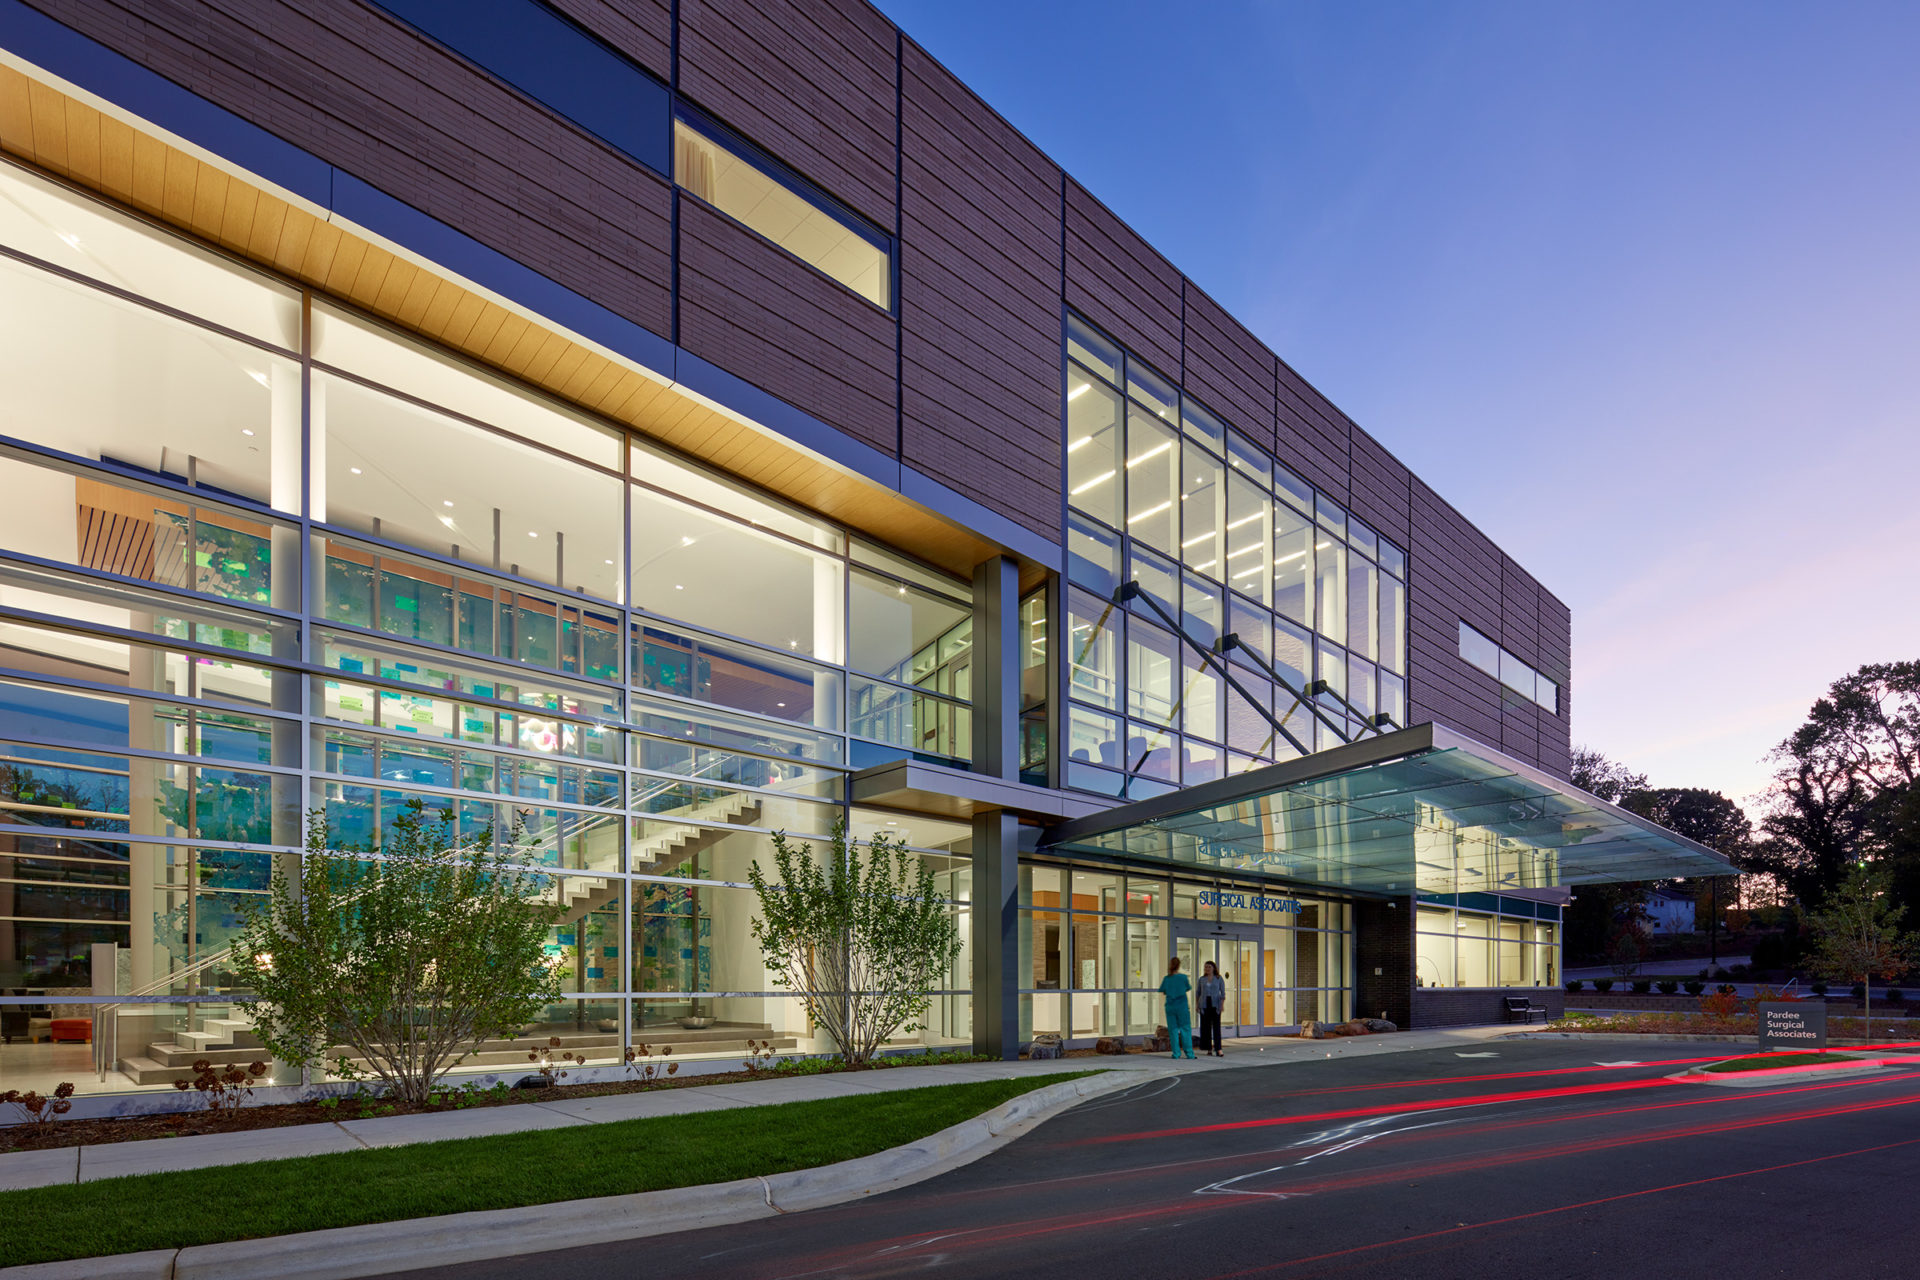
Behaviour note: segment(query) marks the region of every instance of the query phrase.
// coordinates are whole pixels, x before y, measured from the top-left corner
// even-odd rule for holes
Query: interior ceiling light
[[[1150,518],[1171,508],[1172,502],[1169,499],[1128,518],[1128,525]]]
[[[1078,496],[1110,479],[1117,473],[1110,469],[1074,488],[1070,492],[1072,496]]]
[[[443,506],[451,508],[455,505],[452,500],[443,500]]]
[[[358,467],[349,467],[351,474],[358,475],[362,474],[362,469]]]
[[[1090,434],[1079,438],[1068,445],[1067,452],[1070,454],[1092,441],[1093,437]]]
[[[81,245],[81,241],[78,235],[68,232],[57,233],[57,238],[67,245],[72,249],[79,249]]]
[[[1126,465],[1131,468],[1171,449],[1172,441],[1166,441],[1129,460]]]
[[[692,536],[682,536],[681,541],[681,546],[689,546],[693,544],[695,540]]]
[[[255,432],[249,428],[243,428],[242,431],[243,436],[250,437],[254,436]]]
[[[1090,389],[1091,383],[1082,383],[1070,390],[1067,396],[1067,400],[1072,401]]]

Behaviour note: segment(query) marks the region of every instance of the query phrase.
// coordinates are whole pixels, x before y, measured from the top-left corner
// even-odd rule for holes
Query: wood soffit
[[[208,244],[385,320],[848,526],[964,577],[1001,548],[869,480],[850,474],[488,298],[18,70],[0,65],[0,151]],[[1044,579],[1044,568],[1022,560],[1022,587]]]

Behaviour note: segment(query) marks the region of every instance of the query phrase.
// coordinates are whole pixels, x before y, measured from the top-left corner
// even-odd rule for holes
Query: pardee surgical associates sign
[[[1757,1006],[1759,1047],[1761,1052],[1795,1049],[1825,1049],[1827,1041],[1825,1004],[1816,1002],[1792,1002],[1788,1003],[1762,1003]]]

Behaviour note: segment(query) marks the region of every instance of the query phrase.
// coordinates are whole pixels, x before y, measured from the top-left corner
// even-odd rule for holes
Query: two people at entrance
[[[1214,961],[1206,960],[1196,993],[1191,978],[1181,972],[1181,960],[1176,956],[1169,961],[1169,970],[1159,987],[1164,1000],[1172,1057],[1195,1059],[1194,1044],[1189,995],[1196,994],[1200,1012],[1201,1044],[1211,1056],[1221,1056],[1221,1019],[1226,993],[1224,980]]]

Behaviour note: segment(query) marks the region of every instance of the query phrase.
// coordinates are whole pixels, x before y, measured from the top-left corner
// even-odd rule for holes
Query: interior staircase
[[[144,1054],[123,1057],[114,1065],[138,1086],[193,1079],[193,1062],[202,1058],[219,1067],[271,1060],[254,1031],[247,1005],[197,1003],[188,1021],[198,1024],[147,1044]],[[732,833],[733,826],[757,819],[760,799],[752,794],[729,793],[715,799],[673,810],[671,817],[649,816],[648,822],[660,827],[629,845],[629,867],[633,872],[668,874]],[[519,1038],[487,1041],[462,1063],[462,1069],[531,1067],[526,1055],[531,1046],[556,1036],[563,1042],[559,1050],[585,1054],[597,1064],[617,1064],[621,1055],[619,1031],[570,1023],[535,1025]],[[764,1025],[732,1024],[691,1031],[670,1022],[635,1030],[635,1043],[645,1043],[657,1054],[670,1048],[673,1056],[738,1053],[745,1058],[747,1040],[770,1042],[778,1052],[796,1047],[794,1037],[775,1037]],[[601,876],[567,874],[554,879],[548,900],[561,907],[560,925],[577,923],[590,913],[616,903],[625,886],[622,880]]]

